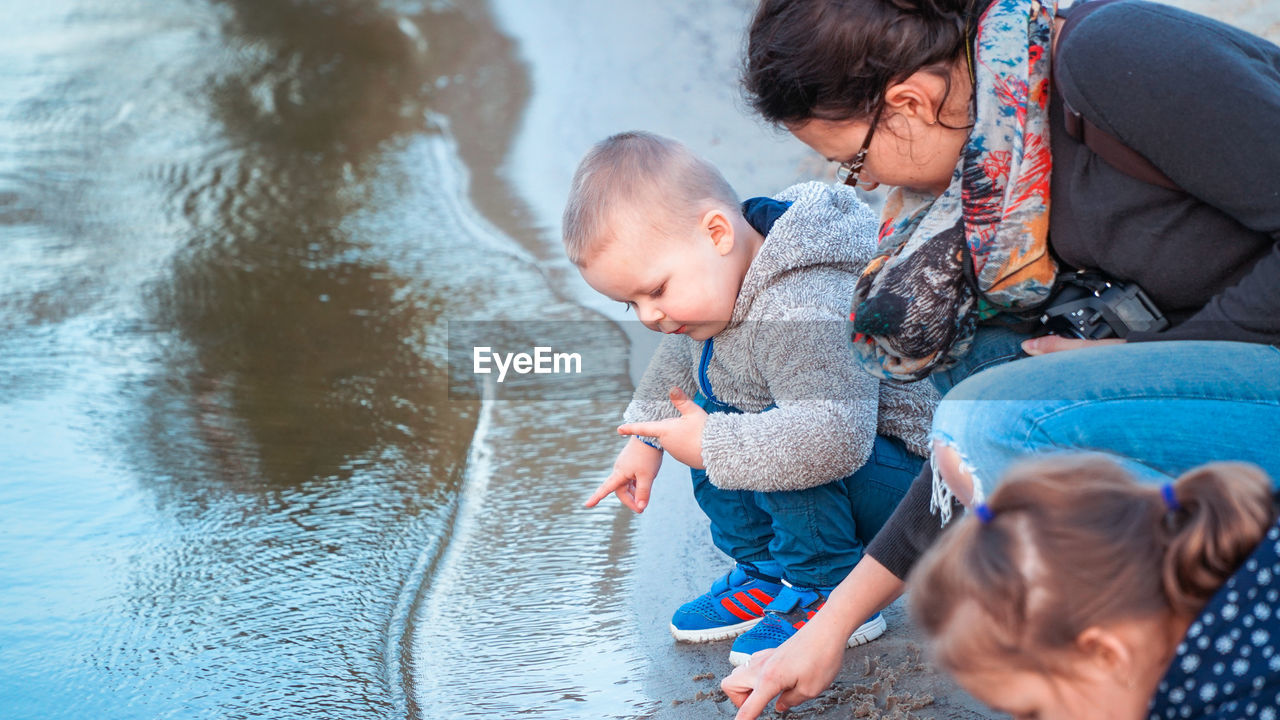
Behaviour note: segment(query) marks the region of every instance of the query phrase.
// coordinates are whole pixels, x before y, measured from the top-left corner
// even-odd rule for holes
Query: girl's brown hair
[[[921,561],[910,579],[912,613],[933,642],[936,660],[949,669],[1014,668],[1045,671],[1059,651],[1070,650],[1086,628],[1120,620],[1157,617],[1161,613],[1192,618],[1253,550],[1274,520],[1271,480],[1254,465],[1218,462],[1194,469],[1172,483],[1178,511],[1169,510],[1159,486],[1140,485],[1116,463],[1098,455],[1076,455],[1028,463],[1014,468],[987,502],[992,517],[986,524],[971,516],[956,524]]]
[[[750,27],[742,82],[753,108],[770,122],[787,125],[802,124],[812,119],[833,121],[856,120],[872,116],[888,86],[924,69],[950,79],[949,66],[964,52],[966,32],[976,33],[977,19],[992,0],[762,0]]]

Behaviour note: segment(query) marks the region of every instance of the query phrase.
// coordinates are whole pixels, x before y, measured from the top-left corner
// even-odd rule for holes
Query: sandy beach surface
[[[531,78],[531,97],[512,148],[501,170],[530,208],[539,227],[529,249],[564,295],[612,319],[625,320],[622,310],[593,296],[560,256],[558,219],[574,165],[591,143],[613,132],[642,128],[677,137],[718,165],[742,196],[769,194],[797,181],[828,177],[829,167],[796,140],[756,120],[743,103],[737,83],[743,32],[755,3],[750,0],[660,0],[644,3],[596,2],[592,0],[493,0],[499,27],[513,37]],[[624,604],[646,661],[631,671],[643,675],[649,693],[666,701],[646,718],[665,719],[731,717],[735,710],[719,691],[718,680],[729,671],[727,642],[696,646],[673,644],[667,630],[670,614],[679,604],[703,591],[728,565],[710,544],[705,521],[693,500],[686,470],[668,458],[658,479],[650,508],[634,525],[635,561],[618,604]],[[847,651],[842,672],[827,695],[792,712],[788,717],[995,718],[929,665],[918,630],[911,625],[901,600],[886,610],[889,631],[878,641]],[[1222,19],[1274,40],[1280,39],[1280,3],[1262,0],[1183,0],[1175,4]],[[633,342],[631,376],[638,377],[655,342],[633,323],[624,324]],[[592,512],[627,513],[612,499]]]

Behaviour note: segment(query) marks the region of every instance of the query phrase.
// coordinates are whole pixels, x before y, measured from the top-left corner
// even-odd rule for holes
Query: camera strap
[[[1115,169],[1144,182],[1180,192],[1181,187],[1140,153],[1127,145],[1113,134],[1104,130],[1073,108],[1064,95],[1058,90],[1063,106],[1066,130],[1069,136],[1082,143]],[[1051,59],[1053,78],[1059,77],[1060,54],[1056,50],[1063,47],[1072,29],[1096,10],[1118,0],[1093,0],[1067,8],[1061,16],[1066,20],[1058,32],[1055,50]]]

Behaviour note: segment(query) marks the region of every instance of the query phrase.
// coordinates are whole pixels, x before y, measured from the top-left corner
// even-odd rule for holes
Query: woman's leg
[[[1140,478],[1153,479],[1175,476],[1199,464],[1220,459],[1253,462],[1280,480],[1280,348],[1243,343],[1182,341],[1115,345],[1063,352],[1021,360],[992,369],[961,382],[947,394],[934,417],[935,463],[963,502],[978,501],[990,493],[1008,465],[1031,453],[1066,450],[1099,451],[1123,458]]]
[[[936,371],[930,375],[929,379],[944,396],[951,388],[967,378],[980,372],[1011,361],[1028,357],[1021,349],[1021,342],[1032,336],[1001,325],[980,325],[977,329],[970,350],[949,369]]]

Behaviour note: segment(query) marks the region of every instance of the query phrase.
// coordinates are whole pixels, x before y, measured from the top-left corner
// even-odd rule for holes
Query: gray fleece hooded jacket
[[[877,433],[900,438],[915,454],[927,455],[931,417],[939,398],[931,382],[895,385],[870,377],[854,361],[845,322],[857,279],[876,248],[877,221],[872,211],[846,186],[813,182],[790,187],[776,197],[793,205],[776,220],[743,280],[729,325],[711,340],[714,349],[704,375],[715,398],[744,412],[710,414],[702,436],[702,458],[711,483],[723,489],[786,491],[814,487],[852,474],[868,460]],[[670,387],[679,387],[691,397],[699,390],[708,395],[698,376],[705,343],[680,335],[669,335],[660,344],[625,413],[625,422],[662,420],[679,415],[667,397]]]

